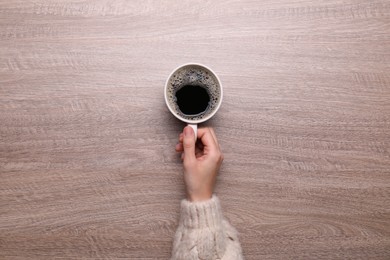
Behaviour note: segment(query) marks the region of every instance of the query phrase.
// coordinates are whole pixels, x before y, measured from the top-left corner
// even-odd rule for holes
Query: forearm
[[[234,259],[236,260],[243,259],[240,246],[235,229],[223,218],[220,204],[217,197],[213,196],[210,200],[199,202],[190,202],[186,200],[182,200],[179,225],[175,235],[172,256],[172,260],[191,259]]]

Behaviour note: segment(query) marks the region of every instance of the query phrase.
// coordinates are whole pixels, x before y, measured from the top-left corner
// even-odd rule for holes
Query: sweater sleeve
[[[174,239],[172,255],[172,260],[196,260],[200,259],[209,260],[215,259],[228,260],[239,260],[243,259],[241,247],[238,240],[237,231],[223,217],[219,200],[215,195],[210,200],[199,202],[190,202],[184,199],[181,203],[181,210],[179,224]]]

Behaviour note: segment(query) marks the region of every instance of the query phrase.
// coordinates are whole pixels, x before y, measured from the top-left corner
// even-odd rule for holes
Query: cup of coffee
[[[197,124],[204,122],[211,118],[218,110],[221,105],[223,96],[223,91],[221,83],[217,75],[209,68],[201,64],[193,63],[189,63],[178,67],[170,74],[165,84],[164,92],[165,100],[167,106],[173,115],[180,120],[186,123],[193,128],[196,138],[197,134]]]

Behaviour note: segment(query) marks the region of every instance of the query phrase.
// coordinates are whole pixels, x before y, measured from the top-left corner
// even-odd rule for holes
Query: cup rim
[[[164,94],[165,102],[168,108],[173,115],[180,120],[187,123],[192,124],[198,124],[204,122],[208,120],[215,115],[215,114],[219,109],[222,103],[223,97],[223,88],[220,80],[218,76],[212,69],[205,65],[200,63],[197,63],[189,62],[176,67],[169,75],[166,81],[164,89]],[[197,66],[202,67],[210,71],[214,76],[217,80],[218,85],[219,83],[220,92],[220,96],[219,101],[214,111],[204,118],[196,120],[191,120],[183,118],[176,114],[169,104],[167,94],[167,89],[169,82],[169,80],[173,75],[176,71],[187,66]]]

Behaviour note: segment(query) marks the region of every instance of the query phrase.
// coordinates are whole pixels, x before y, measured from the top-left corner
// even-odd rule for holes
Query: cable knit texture
[[[210,200],[199,202],[190,202],[184,199],[181,203],[181,211],[179,225],[176,232],[173,245],[172,260],[209,260],[213,259],[228,260],[239,260],[243,259],[240,244],[238,240],[237,231],[223,217],[219,200],[215,195]]]

